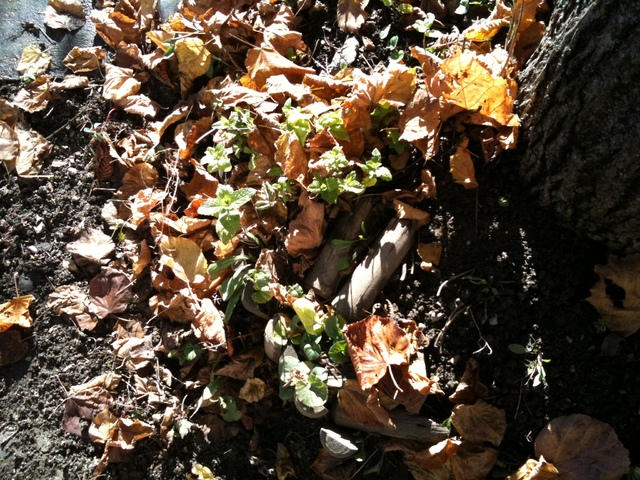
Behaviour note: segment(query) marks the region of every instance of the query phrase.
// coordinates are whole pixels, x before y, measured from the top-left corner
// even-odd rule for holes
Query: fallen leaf
[[[161,107],[159,104],[153,101],[148,96],[141,94],[136,95],[130,95],[125,98],[114,101],[118,106],[128,113],[142,116],[148,118],[155,118]]]
[[[417,251],[421,259],[420,267],[426,271],[431,271],[433,267],[439,265],[442,252],[442,244],[439,242],[434,242],[430,243],[419,243]]]
[[[478,399],[486,397],[488,393],[488,389],[479,379],[479,367],[478,362],[471,357],[467,362],[463,376],[454,393],[449,396],[449,400],[456,404],[474,404]]]
[[[406,220],[412,220],[418,222],[419,225],[425,225],[429,222],[430,218],[429,213],[411,206],[399,200],[395,199],[393,201],[393,206],[398,218]]]
[[[13,100],[14,105],[30,113],[34,113],[45,109],[52,97],[49,88],[49,78],[43,75],[38,77],[26,87],[21,89]]]
[[[243,386],[240,390],[238,397],[248,403],[253,403],[258,402],[264,398],[267,392],[267,386],[264,381],[259,378],[248,378]]]
[[[8,173],[9,172],[13,171],[21,153],[18,135],[15,130],[3,121],[0,121],[0,160],[4,165]]]
[[[361,321],[348,325],[343,333],[349,348],[349,353],[361,388],[366,390],[372,387],[385,376],[392,365],[401,365],[409,362],[410,341],[404,331],[391,319],[373,315]]]
[[[86,73],[97,70],[100,66],[106,55],[106,49],[99,47],[74,47],[67,55],[63,61],[64,65],[74,73]]]
[[[4,332],[14,325],[24,328],[30,328],[34,325],[29,312],[29,307],[35,298],[31,295],[17,297],[1,305],[0,306],[0,332]]]
[[[114,355],[124,360],[126,365],[129,370],[133,370],[140,371],[147,367],[155,362],[155,354],[150,337],[137,338],[139,337],[129,337],[116,340],[111,344],[114,351]]]
[[[559,473],[560,473],[553,464],[549,463],[541,456],[539,460],[529,459],[519,468],[517,472],[507,477],[505,480],[551,480],[560,478]]]
[[[402,114],[399,121],[398,127],[401,132],[400,140],[411,142],[422,152],[425,159],[428,160],[435,156],[439,149],[439,140],[438,136],[441,124],[441,107],[438,98],[425,89],[417,89],[412,100]]]
[[[68,397],[65,403],[65,410],[63,418],[63,428],[66,432],[81,436],[87,436],[86,427],[82,426],[80,419],[92,421],[95,416],[109,406],[113,400],[112,395],[108,392],[116,389],[121,379],[120,375],[111,372],[99,376],[83,384],[70,387]]]
[[[619,440],[614,430],[607,424],[586,415],[574,414],[553,419],[538,435],[535,441],[535,456],[542,456],[555,466],[560,474],[560,478],[567,480],[617,480],[629,472],[630,464],[629,453]]]
[[[106,408],[95,416],[89,428],[88,432],[89,436],[93,442],[105,443],[111,440],[115,432],[118,419],[108,408]]]
[[[177,58],[181,81],[180,85],[183,96],[189,91],[195,79],[207,73],[211,65],[211,54],[206,47],[202,39],[191,37],[179,39],[175,44],[175,54]]]
[[[77,30],[83,27],[86,22],[83,6],[81,0],[49,0],[45,12],[44,24],[53,29],[65,29],[70,31]]]
[[[214,304],[212,300],[208,298],[203,298],[200,304],[200,308],[195,318],[192,323],[192,328],[197,338],[201,341],[210,346],[215,346],[226,345],[226,337],[223,316]]]
[[[356,467],[356,463],[351,461],[334,457],[324,449],[321,449],[310,468],[323,480],[349,480],[353,478]]]
[[[144,438],[154,435],[156,432],[155,426],[142,421],[125,418],[119,418],[116,425],[117,429],[115,435],[109,443],[109,445],[125,450],[133,449],[138,441]]]
[[[338,391],[337,397],[340,410],[349,418],[353,421],[366,427],[379,427],[391,424],[388,412],[386,412],[386,421],[380,418],[380,411],[375,412],[368,407],[372,404],[367,401],[369,395],[360,388],[359,385],[354,386],[349,383],[354,381],[348,379],[346,385]]]
[[[276,473],[279,480],[285,480],[289,477],[296,477],[295,472],[291,458],[284,444],[278,442],[277,446],[276,463]]]
[[[121,313],[125,311],[131,301],[133,295],[130,277],[122,272],[105,266],[97,276],[92,279],[89,285],[89,294],[91,297],[91,302],[88,307],[89,311],[97,316],[101,319],[112,313]]]
[[[70,243],[66,246],[66,250],[71,254],[76,262],[81,265],[88,265],[92,264],[103,265],[108,263],[109,259],[115,248],[115,244],[108,235],[104,234],[101,230],[90,228],[83,231],[80,236],[76,241]]]
[[[35,79],[37,77],[45,73],[49,70],[51,63],[51,55],[47,52],[42,50],[36,45],[30,45],[23,50],[21,57],[16,68],[23,76]]]
[[[624,257],[610,256],[607,265],[597,265],[593,268],[599,276],[598,282],[591,289],[591,296],[587,299],[597,310],[607,328],[628,337],[640,329],[640,254],[635,254]]]
[[[474,443],[481,444],[490,443],[496,447],[500,445],[506,431],[506,415],[504,410],[493,406],[487,403],[483,400],[478,400],[475,404],[471,405],[460,404],[455,406],[452,411],[451,422],[463,439]]]
[[[140,191],[146,189],[150,189],[156,186],[159,181],[159,172],[149,163],[144,162],[135,165],[126,172],[122,180],[122,184],[116,195],[121,199],[128,199],[130,196],[135,195]]]
[[[299,183],[302,185],[306,184],[305,180],[308,170],[308,159],[298,137],[294,131],[284,131],[276,142],[276,149],[275,160],[283,171],[286,177]]]
[[[356,34],[369,16],[365,10],[369,0],[339,0],[337,8],[337,20],[339,28],[344,31],[351,34]]]
[[[322,244],[324,228],[324,218],[325,214],[324,205],[318,201],[311,200],[306,192],[300,195],[298,203],[303,210],[289,223],[289,232],[285,239],[285,244],[287,252],[293,257],[301,256],[312,257],[316,248]]]
[[[478,185],[475,179],[475,171],[473,161],[469,151],[465,148],[468,144],[468,139],[465,137],[461,144],[457,147],[456,151],[450,158],[450,171],[455,182],[464,186],[465,189],[470,189],[477,188]]]
[[[306,74],[315,74],[315,69],[299,66],[280,54],[271,45],[264,45],[248,51],[245,63],[249,77],[255,84],[258,90],[267,84],[266,82],[269,77],[282,74],[293,83],[300,83]]]
[[[134,95],[141,89],[141,82],[134,77],[134,71],[131,69],[118,67],[114,65],[108,64],[105,67],[105,77],[102,96],[106,99],[115,101],[124,99],[130,95]]]
[[[20,112],[18,108],[10,102],[5,99],[0,98],[0,121],[5,122],[9,127],[13,128],[18,121],[20,116]]]
[[[4,331],[0,330],[0,366],[10,365],[19,361],[26,355],[29,349],[28,342],[24,341],[20,332],[16,330],[12,330]]]
[[[457,452],[462,442],[454,438],[448,438],[438,443],[425,448],[412,442],[405,441],[394,441],[387,446],[384,450],[402,450],[405,454],[405,460],[412,463],[425,470],[439,470]]]
[[[239,355],[233,356],[227,364],[215,370],[215,375],[224,376],[240,380],[247,380],[254,377],[255,369],[264,363],[264,349],[257,347]]]
[[[67,75],[60,81],[50,82],[49,87],[52,92],[75,89],[79,88],[83,88],[89,85],[90,81],[88,77],[84,76],[74,75]]]
[[[48,157],[52,149],[52,144],[36,131],[32,130],[24,130],[18,127],[16,130],[20,145],[20,154],[15,165],[17,175],[24,177],[37,174],[40,172],[42,160]]]
[[[181,237],[173,237],[163,236],[159,243],[162,253],[160,263],[171,268],[177,277],[188,283],[197,283],[203,281],[207,273],[207,262],[200,247],[193,241],[187,238]]]
[[[456,454],[452,456],[445,462],[441,468],[436,470],[426,469],[422,469],[419,465],[412,461],[406,460],[408,468],[416,480],[485,480],[493,467],[496,461],[498,453],[496,449],[471,443],[463,440],[457,449]]]

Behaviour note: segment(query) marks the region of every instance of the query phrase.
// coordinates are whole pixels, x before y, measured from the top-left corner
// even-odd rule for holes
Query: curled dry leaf
[[[14,325],[26,328],[30,328],[34,325],[29,312],[29,307],[35,298],[31,295],[26,295],[15,298],[1,305],[0,306],[0,332],[4,332]]]
[[[593,268],[599,276],[598,281],[591,290],[591,296],[587,299],[598,311],[605,325],[611,330],[626,336],[633,334],[640,329],[640,253],[623,257],[610,256],[607,265],[597,265]]]
[[[542,456],[554,465],[560,473],[560,478],[567,480],[618,480],[629,471],[630,465],[629,453],[619,440],[614,430],[607,424],[586,415],[577,414],[553,419],[538,435],[535,441],[535,452],[537,456]]]
[[[296,83],[300,83],[306,74],[316,74],[315,69],[300,66],[294,63],[279,53],[270,45],[264,45],[259,48],[253,48],[248,52],[246,60],[246,66],[249,77],[259,89],[266,85],[266,82],[269,77],[282,74],[290,81]]]
[[[433,267],[439,265],[442,252],[442,244],[439,242],[434,242],[430,243],[419,243],[417,251],[421,259],[420,267],[426,271],[431,271]]]
[[[453,409],[451,419],[452,423],[463,439],[474,443],[481,444],[490,443],[496,447],[500,445],[506,431],[506,415],[504,410],[493,406],[482,400],[478,400],[475,404],[471,405],[458,404]]]
[[[448,438],[434,445],[426,447],[415,442],[401,441],[393,441],[385,447],[385,450],[400,450],[404,452],[406,461],[412,463],[425,470],[438,470],[457,452],[462,442],[455,438]]]
[[[369,0],[339,0],[337,8],[337,20],[339,28],[344,31],[351,34],[356,34],[369,16],[365,10]]]
[[[398,218],[406,220],[411,220],[416,221],[420,226],[425,225],[429,223],[430,217],[429,213],[411,206],[399,200],[395,199],[393,201],[393,206],[397,214]]]
[[[239,398],[249,403],[253,403],[258,402],[264,398],[267,392],[267,386],[264,381],[258,378],[248,378],[245,382],[239,393]]]
[[[385,376],[391,365],[401,365],[409,362],[410,341],[404,331],[391,319],[373,315],[361,321],[348,325],[343,333],[349,348],[349,353],[354,366],[357,378],[362,389],[366,390],[372,387]]]
[[[83,6],[81,0],[49,0],[45,12],[44,24],[53,29],[65,29],[70,31],[77,30],[83,27],[86,22]]]
[[[457,148],[455,153],[450,158],[450,171],[455,182],[464,186],[465,189],[470,189],[477,188],[478,185],[475,179],[475,171],[473,161],[469,151],[465,148],[468,144],[468,140],[466,137],[461,144]]]
[[[276,467],[276,473],[279,480],[285,480],[290,477],[295,477],[295,472],[291,458],[284,444],[278,442],[277,446]]]
[[[64,65],[74,73],[86,73],[97,70],[100,66],[102,61],[106,55],[106,49],[99,47],[74,47],[67,55],[63,61]]]
[[[559,479],[559,472],[553,464],[549,463],[541,456],[539,460],[531,459],[527,460],[524,465],[519,468],[517,472],[506,478],[506,480],[544,480]]]
[[[79,88],[83,88],[89,85],[90,81],[88,77],[84,76],[74,75],[66,75],[61,81],[51,82],[50,85],[50,91],[69,90]]]
[[[90,439],[94,442],[101,443],[105,443],[111,440],[115,432],[118,419],[108,408],[106,408],[96,415],[91,424],[88,431]]]
[[[30,45],[24,49],[16,69],[24,76],[32,78],[35,78],[45,73],[49,70],[51,63],[51,55],[45,51],[43,51],[36,45]]]
[[[101,230],[90,228],[83,231],[77,240],[68,244],[66,248],[68,252],[72,255],[77,264],[84,265],[95,264],[99,265],[108,263],[108,259],[115,249],[115,244],[108,235],[104,234]]]

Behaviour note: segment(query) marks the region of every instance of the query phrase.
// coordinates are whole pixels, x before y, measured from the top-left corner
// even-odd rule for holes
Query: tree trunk
[[[559,0],[555,6],[544,39],[520,75],[521,92],[519,100],[519,112],[522,117],[523,157],[520,173],[539,195],[543,205],[552,207],[568,225],[620,252],[640,252],[640,0]]]

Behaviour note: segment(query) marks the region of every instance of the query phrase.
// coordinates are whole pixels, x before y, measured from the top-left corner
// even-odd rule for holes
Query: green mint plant
[[[239,107],[235,107],[228,117],[223,116],[216,122],[212,124],[212,129],[218,131],[222,132],[222,137],[223,141],[218,143],[230,144],[235,157],[239,157],[243,154],[253,155],[255,153],[249,147],[247,141],[247,137],[255,128],[254,122],[251,113],[248,109],[243,109]]]
[[[392,179],[392,175],[389,169],[382,165],[382,160],[380,151],[376,147],[372,152],[372,157],[360,166],[364,174],[364,177],[361,184],[366,188],[376,185],[378,180],[389,181]]]
[[[304,146],[306,142],[306,139],[312,129],[311,123],[312,115],[308,113],[304,113],[300,107],[291,107],[291,99],[287,99],[282,108],[285,118],[285,122],[282,123],[281,128],[286,131],[292,131],[296,133],[301,144]]]
[[[242,188],[235,191],[231,186],[225,185],[218,185],[216,198],[208,200],[199,207],[198,213],[202,215],[215,217],[219,220],[216,223],[216,233],[222,242],[227,243],[232,239],[239,229],[241,224],[239,208],[249,202],[255,194],[256,190],[252,188]]]
[[[324,113],[316,120],[316,129],[321,130],[326,127],[330,134],[335,138],[339,140],[348,141],[349,137],[348,133],[344,124],[344,120],[342,116],[342,110],[338,109]]]
[[[211,173],[231,172],[232,167],[230,155],[232,153],[232,149],[227,147],[221,142],[214,147],[208,147],[203,158],[199,161],[203,165],[207,165],[207,170]]]
[[[309,192],[321,196],[328,204],[336,204],[338,198],[342,193],[349,192],[357,194],[362,194],[366,188],[358,181],[356,172],[353,171],[344,176],[343,170],[350,165],[340,147],[334,147],[333,149],[321,155],[319,160],[324,163],[328,171],[333,175],[329,177],[323,177],[315,172],[314,179],[307,188]]]

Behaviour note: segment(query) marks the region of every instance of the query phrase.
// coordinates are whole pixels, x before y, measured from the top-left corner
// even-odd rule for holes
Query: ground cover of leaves
[[[476,63],[483,49],[450,50],[448,97],[435,105],[406,85],[426,81],[402,63],[388,63],[389,54],[420,65],[429,79],[429,52],[407,48],[428,38],[405,31],[399,47],[391,42],[357,53],[351,78],[317,80],[312,76],[330,66],[336,51],[354,37],[335,28],[336,8],[315,8],[288,15],[286,4],[262,2],[260,16],[246,6],[255,2],[229,2],[229,8],[243,6],[225,37],[222,61],[208,59],[200,36],[188,36],[195,17],[171,25],[184,33],[160,38],[161,55],[134,51],[141,31],[133,31],[102,71],[107,76],[72,83],[85,87],[41,96],[46,80],[34,81],[30,98],[18,84],[3,86],[2,97],[22,106],[30,128],[51,140],[51,152],[34,175],[28,162],[17,161],[18,171],[2,177],[0,211],[2,252],[1,303],[21,295],[32,295],[33,330],[10,327],[28,348],[25,358],[2,368],[0,419],[0,477],[15,478],[186,478],[196,464],[210,468],[220,478],[288,477],[428,478],[428,468],[445,469],[457,478],[504,478],[534,456],[565,466],[548,433],[534,448],[533,441],[550,419],[577,413],[556,423],[574,434],[587,430],[611,434],[584,414],[611,425],[637,465],[639,456],[637,340],[623,318],[622,335],[607,332],[586,299],[598,278],[593,265],[606,263],[605,249],[565,231],[532,203],[516,179],[517,154],[494,158],[517,127],[504,104],[513,99],[502,76],[489,74],[478,99],[470,99],[471,83],[457,83],[458,71],[487,75]],[[367,194],[379,198],[386,190],[389,204],[365,233],[372,238],[396,214],[418,219],[416,244],[443,246],[441,258],[421,258],[414,245],[377,299],[376,315],[331,334],[335,315],[312,296],[302,297],[289,287],[306,276],[325,237],[314,223],[332,222],[368,186]],[[309,409],[336,403],[337,391],[340,405],[349,412],[348,397],[361,409],[389,393],[408,410],[445,424],[456,402],[453,432],[438,448],[343,429],[359,446],[359,459],[331,460],[321,452],[319,428],[335,429],[333,417],[306,418],[294,407],[292,394]],[[403,33],[398,5],[373,4],[362,13],[365,2],[340,2],[342,29],[377,39],[386,24]],[[300,357],[315,361],[311,374],[293,360],[289,391],[277,366],[262,353],[265,320],[274,315],[280,322],[280,338],[298,343]],[[248,63],[242,86],[207,84],[209,67],[241,73],[250,43],[263,63]],[[306,75],[313,88],[334,100],[334,108],[302,111],[295,106],[319,103],[298,81]],[[388,354],[371,364],[368,343],[358,340],[377,331],[380,346],[391,337]],[[468,36],[494,34],[509,24],[499,18]],[[250,268],[263,247],[272,245],[280,256]],[[207,197],[221,198],[222,184],[233,185],[228,204],[204,203]],[[487,90],[499,88],[507,96],[484,110]],[[354,383],[329,389],[322,370]],[[368,408],[376,416],[355,423],[385,424],[386,409]],[[293,18],[315,28],[314,34],[294,35]],[[83,301],[57,305],[48,298],[53,291]],[[359,107],[384,124],[362,127]],[[163,146],[147,162],[150,131]],[[614,478],[624,459],[612,455],[613,464],[602,467]],[[632,287],[619,280],[615,271],[596,270],[631,292]],[[399,124],[415,151],[392,134]],[[235,278],[220,261],[235,256]],[[284,274],[271,266],[284,256],[289,265]],[[284,40],[283,55],[273,55],[274,38]],[[381,61],[382,84],[377,81],[369,69]],[[459,465],[474,456],[490,459],[464,468]],[[104,21],[105,41],[120,34]],[[256,18],[264,21],[261,45],[255,29]],[[355,93],[359,81],[366,93],[366,105]],[[301,170],[300,157],[308,155],[312,168]],[[279,33],[268,42],[269,18]],[[368,171],[352,159],[373,160]],[[420,352],[425,355],[424,371],[416,371]],[[320,356],[314,359],[314,339],[321,343]],[[351,358],[340,358],[340,352],[346,342]],[[305,210],[315,210],[317,217],[303,219]],[[339,58],[335,67],[339,71],[349,59]],[[271,68],[285,76],[275,82]],[[168,121],[143,120],[151,114]],[[488,430],[477,423],[488,416]],[[475,173],[469,152],[477,156]],[[208,478],[202,469],[193,478]],[[342,180],[335,188],[327,178]]]

